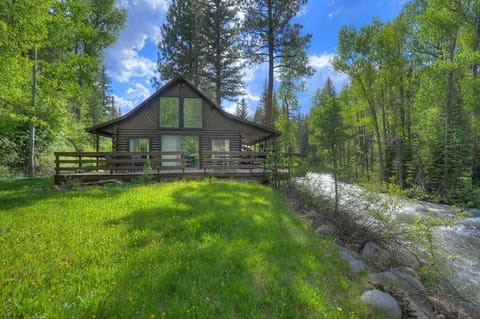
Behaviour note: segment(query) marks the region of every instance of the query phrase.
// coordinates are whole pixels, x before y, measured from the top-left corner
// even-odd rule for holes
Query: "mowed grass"
[[[180,182],[140,186],[91,188],[65,191],[54,190],[48,180],[0,182],[0,317],[7,318],[372,318],[371,314],[359,305],[360,284],[346,279],[345,266],[338,260],[333,242],[319,239],[312,230],[287,209],[281,196],[269,187],[256,184],[215,181]]]

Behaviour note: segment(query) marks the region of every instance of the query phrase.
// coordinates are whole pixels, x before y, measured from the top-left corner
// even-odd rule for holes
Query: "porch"
[[[54,181],[56,185],[69,180],[78,180],[84,182],[93,182],[101,180],[115,179],[128,180],[143,178],[157,181],[179,179],[194,179],[211,177],[223,178],[253,179],[266,182],[268,176],[267,153],[249,151],[245,152],[235,151],[225,152],[205,151],[195,155],[189,154],[183,151],[167,152],[55,152],[55,172]]]

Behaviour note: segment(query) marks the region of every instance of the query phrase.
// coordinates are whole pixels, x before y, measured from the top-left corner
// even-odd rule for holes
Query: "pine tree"
[[[247,105],[245,99],[241,99],[237,104],[235,114],[238,117],[243,119],[248,120],[250,119],[249,110]]]
[[[319,157],[324,157],[328,159],[327,167],[332,171],[335,183],[335,211],[337,211],[339,198],[338,191],[338,185],[340,153],[343,144],[348,138],[343,121],[339,104],[337,100],[335,89],[330,78],[328,78],[325,87],[321,90],[317,91],[313,101],[313,105],[311,109],[310,124],[309,128],[311,132],[309,140],[310,144],[314,145],[319,153]]]
[[[281,58],[286,56],[294,52],[303,52],[310,43],[311,35],[300,35],[302,27],[300,24],[292,24],[292,19],[297,15],[301,8],[306,2],[306,0],[253,0],[246,1],[244,6],[245,14],[244,28],[246,35],[246,49],[247,57],[254,63],[268,62],[268,76],[265,106],[265,123],[268,127],[272,127],[274,122],[273,114],[274,92],[274,69],[280,69],[288,67],[280,63]]]
[[[158,88],[162,81],[169,80],[178,76],[183,76],[191,81],[208,95],[213,96],[216,103],[221,106],[223,100],[235,100],[238,95],[242,93],[244,87],[242,67],[240,60],[240,37],[237,14],[237,0],[174,0],[170,6],[167,15],[167,22],[163,24],[161,29],[162,39],[158,45],[159,50],[157,68],[159,78],[154,78],[154,83]]]
[[[205,91],[208,91],[209,86],[206,80],[204,56],[206,48],[204,26],[205,17],[206,13],[205,6],[200,5],[200,2],[196,0],[173,0],[167,12],[166,22],[161,27],[161,31],[162,39],[158,45],[159,52],[158,56],[157,71],[160,77],[153,80],[158,88],[162,81],[169,80],[179,76],[183,76]]]
[[[206,76],[211,84],[213,93],[214,99],[218,106],[222,106],[222,100],[227,100],[234,101],[243,91],[244,86],[243,73],[243,64],[240,63],[241,53],[240,32],[238,14],[238,0],[206,0],[206,12],[204,25],[206,48],[205,54],[206,68]]]

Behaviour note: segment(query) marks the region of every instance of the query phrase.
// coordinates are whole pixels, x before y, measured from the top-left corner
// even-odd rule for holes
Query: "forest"
[[[317,83],[318,91],[312,99],[308,114],[302,114],[298,96],[305,88],[305,80],[314,73],[308,62],[308,47],[313,35],[304,33],[295,19],[307,0],[172,0],[161,29],[156,76],[152,81],[156,87],[178,75],[186,76],[222,107],[228,101],[237,102],[237,115],[277,128],[281,133],[276,149],[300,154],[309,170],[327,170],[344,181],[393,184],[413,197],[480,207],[480,0],[408,0],[397,17],[388,23],[376,19],[359,28],[345,25],[338,35],[338,49],[332,62],[335,70],[349,76],[349,84],[337,92],[332,82]],[[126,21],[126,12],[117,7],[114,0],[45,0],[33,2],[9,0],[0,2],[0,176],[51,175],[54,151],[85,151],[93,149],[94,139],[85,132],[84,128],[121,115],[110,98],[111,87],[104,61],[103,50],[115,42]],[[268,64],[264,95],[252,115],[242,96],[245,86],[243,65]]]

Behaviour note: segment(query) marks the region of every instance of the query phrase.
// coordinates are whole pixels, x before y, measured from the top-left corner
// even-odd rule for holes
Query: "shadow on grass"
[[[91,311],[98,318],[120,317],[215,318],[290,317],[318,317],[336,309],[332,302],[325,299],[326,290],[331,289],[334,296],[348,289],[336,275],[328,279],[329,274],[338,273],[334,250],[327,245],[320,250],[318,241],[304,229],[303,225],[286,211],[279,196],[271,189],[265,188],[259,193],[259,186],[245,184],[212,182],[208,183],[186,184],[174,190],[171,195],[175,199],[173,206],[139,210],[125,217],[109,221],[112,225],[125,227],[128,235],[123,249],[128,258],[118,269],[117,280],[111,296]]]

